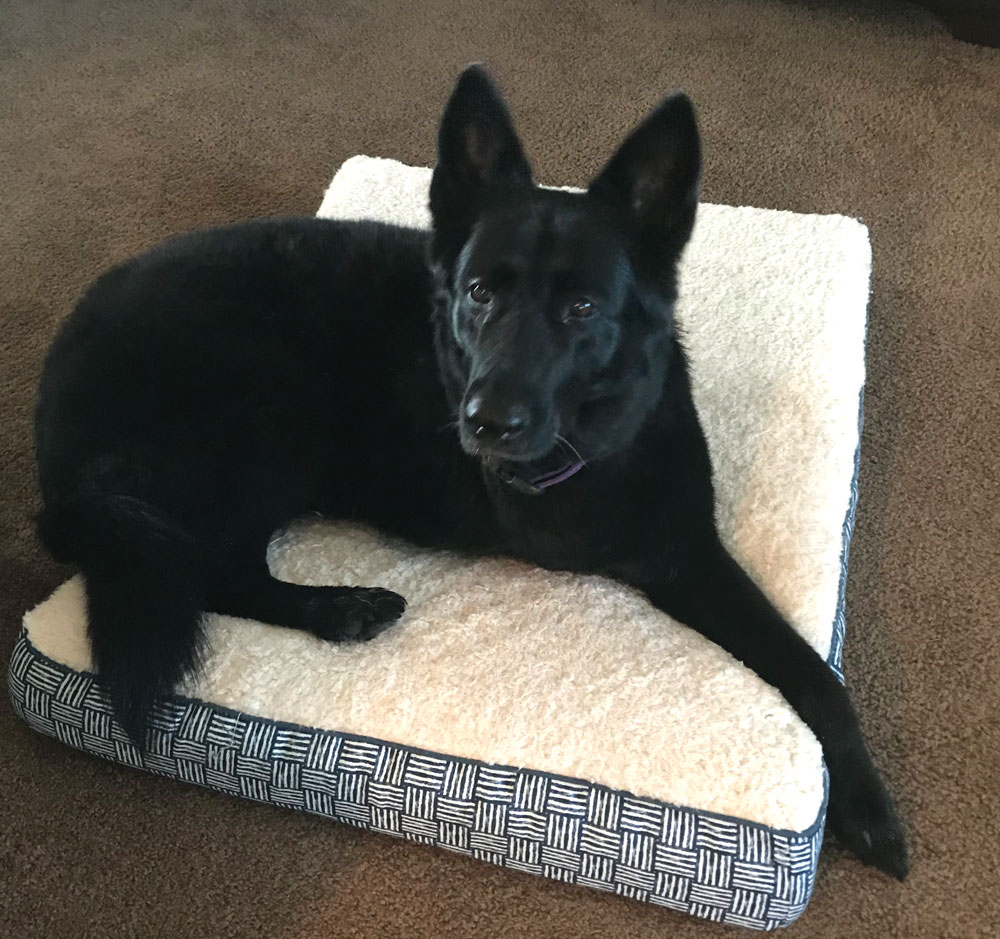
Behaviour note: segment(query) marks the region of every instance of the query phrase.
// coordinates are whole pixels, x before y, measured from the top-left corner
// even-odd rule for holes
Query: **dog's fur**
[[[821,741],[831,777],[830,820],[841,839],[864,860],[902,878],[908,869],[904,839],[888,795],[866,751],[848,695],[823,661],[791,628],[723,548],[715,530],[710,459],[691,398],[686,359],[673,322],[677,261],[694,225],[700,169],[699,138],[691,105],[684,95],[670,96],[637,127],[583,195],[538,189],[500,94],[480,67],[471,67],[461,76],[444,114],[431,190],[432,234],[382,225],[302,219],[262,221],[175,238],[101,276],[69,317],[47,357],[37,413],[36,440],[43,505],[39,535],[56,558],[75,562],[85,575],[92,651],[121,723],[140,741],[150,703],[197,663],[202,610],[250,617],[334,640],[370,639],[401,617],[405,600],[382,588],[310,587],[280,583],[269,574],[264,552],[273,532],[308,511],[366,521],[418,544],[518,556],[547,567],[602,573],[643,589],[652,603],[725,647],[783,693]],[[532,480],[569,462],[579,472],[540,493]]]

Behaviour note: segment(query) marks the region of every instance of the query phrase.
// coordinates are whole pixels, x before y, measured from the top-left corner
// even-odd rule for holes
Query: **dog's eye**
[[[568,318],[575,319],[584,319],[590,317],[596,312],[596,308],[592,301],[585,299],[579,299],[572,304],[568,310]]]
[[[493,298],[493,293],[480,282],[476,282],[470,287],[469,294],[472,300],[480,304],[485,304],[490,302]]]

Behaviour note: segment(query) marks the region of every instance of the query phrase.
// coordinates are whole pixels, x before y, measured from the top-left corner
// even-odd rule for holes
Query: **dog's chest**
[[[546,568],[587,572],[605,571],[633,555],[638,545],[647,541],[652,518],[642,511],[642,500],[624,488],[610,490],[573,479],[535,496],[498,490],[493,493],[498,522],[512,553]]]

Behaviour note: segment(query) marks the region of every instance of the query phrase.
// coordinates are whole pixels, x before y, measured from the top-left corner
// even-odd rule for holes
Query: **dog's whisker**
[[[556,434],[556,442],[569,449],[581,464],[586,465],[588,460],[583,457],[575,446],[566,438],[560,434]]]

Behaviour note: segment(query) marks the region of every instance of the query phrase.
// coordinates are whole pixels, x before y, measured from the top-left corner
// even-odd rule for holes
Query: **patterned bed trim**
[[[864,384],[859,392],[858,421],[858,440],[854,454],[853,469],[848,506],[842,530],[841,569],[839,582],[837,606],[833,624],[833,632],[827,662],[843,684],[845,680],[843,669],[843,653],[846,630],[846,588],[848,573],[850,548],[855,526],[859,494],[860,458],[864,419]],[[867,338],[868,319],[866,313],[865,334]]]
[[[862,387],[859,404],[858,443],[854,455],[854,470],[850,488],[849,503],[843,526],[841,558],[841,570],[839,583],[837,609],[834,620],[832,637],[827,662],[843,684],[845,680],[843,670],[843,653],[846,630],[845,610],[846,606],[846,586],[848,573],[850,546],[855,525],[859,493],[860,453],[861,436],[863,425],[863,403],[864,391]]]
[[[765,930],[788,925],[802,913],[811,895],[823,833],[826,801],[815,823],[804,832],[782,831],[727,817],[676,806],[545,772],[483,763],[356,736],[278,722],[175,696],[156,705],[146,752],[141,754],[114,719],[106,693],[93,674],[74,671],[38,652],[22,630],[9,664],[9,691],[16,713],[33,729],[69,745],[113,761],[250,799],[318,814],[349,824],[441,847],[505,867],[612,892],[715,921]]]

